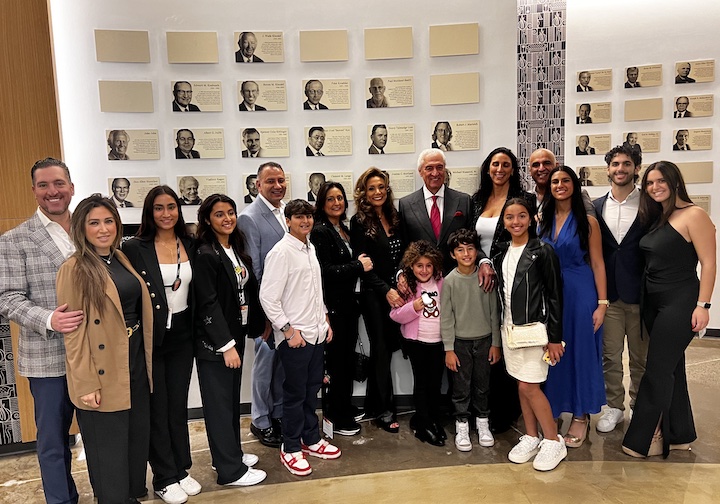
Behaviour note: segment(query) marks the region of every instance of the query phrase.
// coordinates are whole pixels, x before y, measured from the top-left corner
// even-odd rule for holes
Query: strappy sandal
[[[573,415],[572,422],[577,422],[585,425],[582,435],[579,437],[574,436],[568,433],[563,438],[567,447],[574,448],[578,448],[582,446],[587,437],[590,427],[590,420],[588,415],[586,415],[582,418],[578,418]]]

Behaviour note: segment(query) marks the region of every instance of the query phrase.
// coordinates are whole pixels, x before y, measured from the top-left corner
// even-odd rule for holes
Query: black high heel
[[[396,419],[392,417],[388,420],[384,420],[379,417],[373,420],[373,424],[387,432],[394,434],[399,432],[399,424]]]

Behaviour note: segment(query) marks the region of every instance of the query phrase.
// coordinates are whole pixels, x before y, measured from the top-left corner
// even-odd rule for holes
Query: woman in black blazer
[[[399,217],[394,205],[388,174],[373,166],[362,174],[356,182],[354,195],[357,213],[351,219],[350,238],[354,258],[358,258],[364,253],[373,261],[373,269],[362,274],[361,310],[370,342],[370,370],[366,394],[366,413],[375,420],[375,424],[391,433],[399,432],[394,402],[392,378],[390,369],[392,353],[400,349],[400,337],[399,326],[389,318],[390,307],[402,306],[404,302],[395,288],[395,275],[404,249],[399,230]]]
[[[154,341],[153,364],[154,391],[150,398],[151,424],[149,461],[153,472],[153,490],[163,499],[178,500],[200,493],[202,486],[187,473],[192,464],[187,419],[187,401],[193,362],[192,317],[192,287],[193,274],[191,262],[195,249],[194,241],[187,236],[178,196],[168,185],[160,185],[150,190],[144,201],[141,224],[137,236],[124,244],[123,249],[134,268],[145,279],[154,307],[153,329]]]
[[[345,225],[347,206],[346,194],[342,184],[330,181],[322,185],[317,194],[316,203],[315,224],[310,237],[315,247],[322,273],[324,299],[334,336],[332,342],[326,345],[326,368],[330,379],[327,389],[325,416],[333,421],[334,433],[342,435],[354,435],[360,431],[360,425],[355,421],[353,408],[351,403],[353,386],[354,352],[358,336],[359,306],[359,279],[362,273],[372,269],[372,261],[366,254],[360,254],[357,258],[353,258],[348,227]]]
[[[259,461],[257,456],[243,453],[241,446],[240,425],[240,391],[245,337],[262,333],[265,327],[265,318],[258,300],[258,283],[253,273],[251,258],[247,253],[244,234],[237,228],[236,203],[226,195],[214,194],[205,198],[198,211],[198,235],[200,242],[194,264],[195,279],[193,283],[196,302],[195,322],[198,375],[207,434],[213,466],[217,469],[217,483],[221,485],[246,486],[257,484],[265,479],[266,472],[251,468]]]

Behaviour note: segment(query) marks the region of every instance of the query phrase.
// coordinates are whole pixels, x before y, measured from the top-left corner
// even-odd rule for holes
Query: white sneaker
[[[455,445],[458,450],[463,452],[467,452],[472,450],[472,445],[469,434],[469,423],[466,421],[456,421],[455,424],[456,433],[455,438]]]
[[[554,469],[567,455],[567,449],[562,435],[558,435],[557,440],[543,439],[540,443],[540,448],[538,453],[533,462],[533,469],[540,471],[549,471]]]
[[[242,457],[242,461],[247,467],[251,467],[255,466],[258,462],[260,458],[256,455],[247,453],[244,453]]]
[[[194,496],[198,494],[202,491],[202,486],[194,479],[189,475],[178,482],[183,491],[189,496]]]
[[[607,407],[598,422],[596,428],[598,432],[607,433],[613,431],[619,423],[624,422],[624,414],[622,410],[615,408]]]
[[[173,483],[161,489],[154,492],[163,501],[168,504],[182,504],[188,501],[188,496],[186,493],[181,487],[179,483]]]
[[[478,437],[480,446],[485,447],[491,447],[495,445],[495,440],[490,430],[489,426],[489,422],[488,418],[476,418],[476,424],[478,432]]]
[[[243,476],[237,480],[226,484],[223,486],[250,486],[255,485],[261,482],[265,479],[267,475],[265,471],[258,469],[248,468],[247,472]]]
[[[514,446],[508,454],[508,458],[511,462],[520,464],[528,462],[530,460],[538,453],[541,440],[539,437],[533,437],[528,435],[524,435],[520,437],[519,443]]]

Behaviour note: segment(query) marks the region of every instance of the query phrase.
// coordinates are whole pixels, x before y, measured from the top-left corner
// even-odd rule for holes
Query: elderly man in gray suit
[[[238,216],[238,225],[245,234],[256,277],[261,284],[263,274],[265,257],[270,250],[288,231],[284,213],[286,185],[284,170],[277,162],[266,162],[259,166],[256,184],[259,190],[259,196]],[[280,361],[276,356],[272,337],[268,338],[271,333],[269,321],[264,332],[255,338],[255,355],[252,370],[251,432],[266,446],[279,447],[281,443],[281,427],[284,373]]]
[[[83,320],[83,311],[67,311],[67,305],[57,306],[55,278],[58,268],[75,250],[70,235],[70,213],[68,209],[74,190],[68,168],[61,160],[46,158],[35,163],[31,170],[32,190],[39,207],[31,218],[0,237],[0,314],[20,325],[20,331],[17,364],[19,373],[28,378],[35,405],[35,418],[37,429],[37,450],[46,502],[51,503],[78,503],[78,494],[71,473],[71,456],[68,439],[74,408],[69,398],[65,373],[65,348],[62,334],[76,329]]]
[[[426,240],[437,246],[443,255],[443,275],[447,274],[454,266],[447,243],[450,234],[461,228],[471,229],[473,225],[473,211],[469,195],[449,188],[445,185],[446,167],[445,152],[436,148],[430,148],[421,152],[418,159],[418,171],[424,183],[422,188],[400,199],[399,209],[402,237],[405,244],[418,240]],[[478,257],[486,259],[481,264],[480,273],[484,285],[488,290],[494,280],[492,268],[481,250]]]

